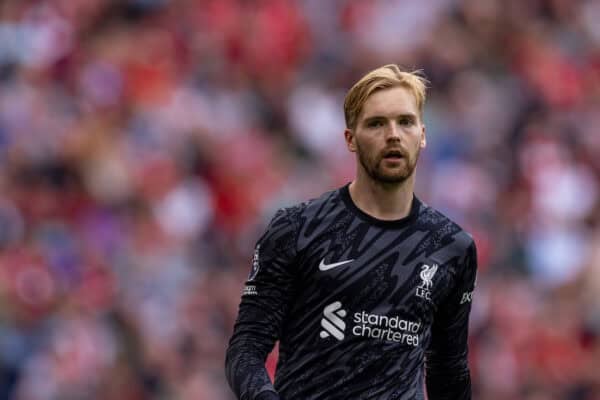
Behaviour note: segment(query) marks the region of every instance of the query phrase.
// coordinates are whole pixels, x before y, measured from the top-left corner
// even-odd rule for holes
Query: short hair
[[[422,117],[424,105],[426,98],[426,91],[428,82],[421,70],[409,72],[401,70],[399,66],[395,64],[388,64],[373,70],[369,72],[353,85],[346,95],[344,103],[344,115],[347,129],[354,129],[358,121],[358,118],[367,99],[374,93],[378,91],[395,87],[404,87],[413,93],[415,98],[420,117]]]

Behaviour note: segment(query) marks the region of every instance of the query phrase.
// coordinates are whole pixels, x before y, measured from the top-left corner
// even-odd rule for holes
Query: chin
[[[403,170],[403,171],[388,172],[380,171],[375,171],[375,173],[371,175],[375,180],[379,182],[392,184],[395,183],[397,184],[402,183],[411,177],[412,171]]]
[[[407,171],[404,169],[401,170],[389,171],[382,170],[384,171],[376,171],[376,175],[383,179],[383,180],[396,181],[401,181],[405,180],[411,175],[410,171]]]
[[[404,175],[380,175],[378,174],[373,177],[376,181],[383,183],[392,184],[399,184],[405,182],[408,178],[408,176]]]

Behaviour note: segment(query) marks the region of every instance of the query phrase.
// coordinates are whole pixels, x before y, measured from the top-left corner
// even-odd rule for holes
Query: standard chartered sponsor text
[[[352,329],[352,333],[357,336],[366,337],[411,345],[415,347],[419,345],[419,337],[418,333],[421,325],[420,323],[401,319],[397,316],[391,317],[383,315],[371,314],[363,311],[354,314],[353,321],[356,325]]]

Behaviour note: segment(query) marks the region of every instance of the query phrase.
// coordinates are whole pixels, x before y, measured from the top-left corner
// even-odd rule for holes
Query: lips
[[[383,158],[386,159],[390,159],[392,160],[404,158],[404,154],[402,151],[398,150],[389,150],[385,152],[384,151]]]

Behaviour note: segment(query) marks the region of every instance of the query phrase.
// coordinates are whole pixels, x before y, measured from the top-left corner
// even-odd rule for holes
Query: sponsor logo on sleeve
[[[260,268],[260,264],[259,260],[260,256],[259,254],[260,250],[260,244],[258,244],[255,249],[252,261],[252,265],[250,273],[246,281],[250,281],[254,280]]]
[[[472,303],[473,291],[467,291],[462,294],[462,297],[460,303],[461,305],[467,303]]]
[[[243,290],[243,295],[257,295],[258,293],[255,285],[246,285]]]

